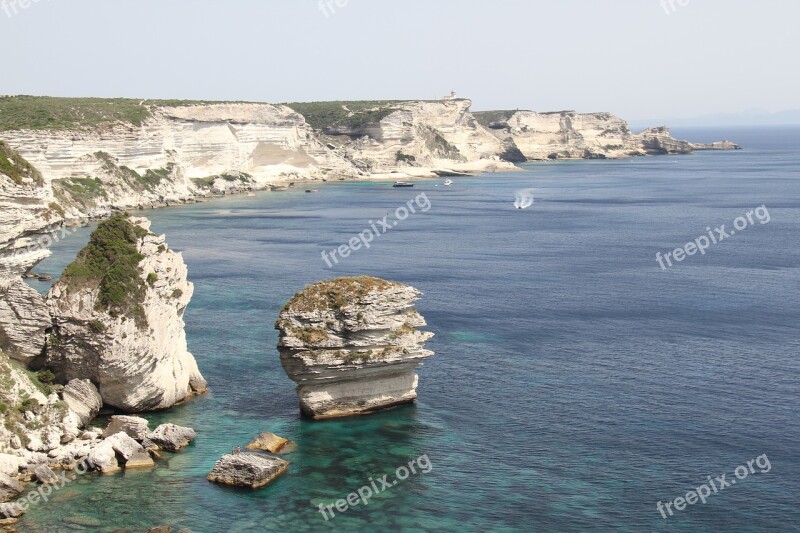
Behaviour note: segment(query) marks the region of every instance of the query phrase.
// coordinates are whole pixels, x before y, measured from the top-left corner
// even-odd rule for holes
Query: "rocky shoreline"
[[[91,425],[103,407],[133,413],[167,409],[205,391],[207,385],[187,347],[182,316],[193,292],[182,257],[169,249],[164,237],[151,234],[149,220],[117,215],[100,224],[83,250],[46,297],[41,296],[18,277],[0,280],[0,382],[0,408],[4,421],[0,433],[0,519],[11,521],[18,519],[32,502],[28,499],[13,502],[25,493],[19,482],[36,482],[40,487],[52,483],[53,472],[93,471],[106,474],[124,469],[153,467],[161,452],[177,452],[196,438],[195,431],[166,423],[150,432],[146,419],[128,416],[114,416],[105,430]]]

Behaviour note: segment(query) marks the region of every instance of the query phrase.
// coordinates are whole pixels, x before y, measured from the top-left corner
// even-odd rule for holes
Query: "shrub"
[[[147,277],[147,283],[152,287],[155,283],[159,279],[157,274],[155,273],[149,273]]]
[[[146,290],[145,283],[141,276],[139,264],[144,258],[138,251],[137,244],[148,232],[144,229],[131,223],[127,215],[117,214],[99,224],[96,230],[92,233],[89,244],[81,251],[75,261],[66,268],[62,278],[67,285],[67,291],[87,286],[100,287],[96,310],[105,311],[112,317],[123,315],[133,318],[142,330],[148,323],[142,307]]]
[[[37,377],[40,382],[44,384],[53,384],[56,378],[55,374],[49,370],[42,370],[37,373]]]

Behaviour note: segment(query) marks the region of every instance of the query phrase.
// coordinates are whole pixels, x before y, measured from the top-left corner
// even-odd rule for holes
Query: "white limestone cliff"
[[[47,248],[41,245],[42,239],[46,239],[46,234],[56,227],[62,219],[50,188],[40,173],[15,151],[0,140],[0,277],[15,277],[49,255]]]
[[[141,302],[135,302],[128,314],[103,307],[100,294],[103,280],[83,280],[65,276],[50,291],[47,300],[55,328],[48,348],[46,365],[54,371],[61,382],[77,379],[89,379],[97,385],[104,403],[128,412],[166,409],[206,389],[206,384],[187,345],[183,315],[193,293],[193,286],[187,279],[187,269],[181,255],[169,249],[164,237],[149,233],[149,220],[131,218],[128,223],[143,229],[136,238],[136,249],[142,258],[138,265],[138,276],[133,291],[140,291]]]
[[[608,113],[579,113],[572,111],[541,113],[531,111],[479,112],[479,119],[498,138],[514,144],[528,160],[587,159],[612,159],[624,157],[652,155],[684,154],[703,149],[735,149],[739,147],[735,144],[718,143],[707,145],[694,144],[673,138],[666,127],[649,128],[639,133],[632,132],[624,120]]]
[[[303,413],[317,419],[351,416],[412,402],[416,399],[418,379],[416,368],[434,353],[422,347],[434,333],[418,331],[427,324],[413,306],[421,293],[412,287],[369,277],[358,277],[322,282],[309,286],[292,298],[281,311],[276,327],[280,332],[279,350],[283,367],[290,378],[298,384],[297,391]]]

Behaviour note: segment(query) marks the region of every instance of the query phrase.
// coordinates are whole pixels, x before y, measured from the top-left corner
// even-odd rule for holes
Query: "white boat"
[[[444,182],[444,185],[447,186],[451,186],[453,183],[454,182],[450,179],[446,179]]]

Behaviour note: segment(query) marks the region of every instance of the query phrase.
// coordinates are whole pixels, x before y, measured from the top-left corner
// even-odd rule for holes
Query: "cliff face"
[[[551,113],[539,113],[531,111],[480,112],[477,117],[496,137],[514,145],[530,160],[583,159],[610,159],[623,157],[653,155],[682,154],[709,148],[673,138],[666,127],[651,128],[637,134],[630,131],[627,122],[608,113],[595,113],[583,114],[570,111]],[[733,149],[738,147],[734,144],[714,143],[720,149]]]
[[[0,276],[15,276],[47,257],[49,253],[45,247],[36,245],[47,232],[55,227],[62,219],[51,190],[38,170],[5,143],[0,140]]]
[[[135,412],[168,408],[194,394],[204,392],[206,384],[187,345],[184,329],[183,315],[193,293],[193,285],[187,281],[187,269],[181,255],[168,249],[164,237],[149,233],[150,221],[117,216],[103,223],[93,235],[90,243],[48,295],[48,305],[55,326],[47,352],[46,366],[54,370],[60,381],[88,378],[97,385],[104,403],[125,411]],[[117,255],[109,260],[110,249]]]
[[[368,277],[341,279],[314,284],[294,296],[281,311],[276,327],[280,332],[279,350],[282,364],[289,377],[298,384],[297,391],[302,411],[308,416],[319,419],[356,415],[415,401],[418,378],[414,370],[433,352],[424,349],[423,344],[434,334],[416,329],[425,325],[424,319],[413,307],[421,293],[412,287]]]
[[[339,136],[337,153],[350,160],[361,169],[374,174],[390,173],[396,171],[417,175],[429,174],[433,171],[485,171],[513,169],[513,165],[500,160],[500,155],[504,150],[503,143],[478,123],[470,111],[472,102],[468,100],[430,102],[406,102],[377,105],[375,112],[383,110],[384,117],[378,121],[352,126],[339,126],[335,124],[323,129],[323,133],[333,137]],[[346,109],[346,104],[340,104]]]

